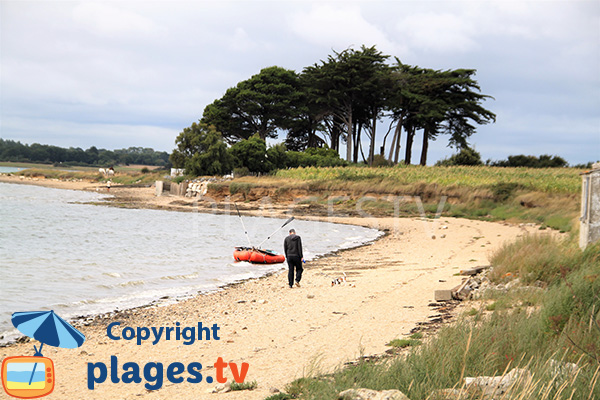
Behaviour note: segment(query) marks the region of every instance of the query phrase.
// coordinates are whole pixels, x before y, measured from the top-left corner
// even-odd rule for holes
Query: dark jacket
[[[286,258],[290,256],[295,256],[303,258],[301,237],[295,234],[291,234],[286,237],[284,241],[284,250]]]

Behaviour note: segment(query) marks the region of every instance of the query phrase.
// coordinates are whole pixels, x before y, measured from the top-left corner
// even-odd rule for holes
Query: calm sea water
[[[237,215],[219,215],[152,210],[121,209],[84,203],[102,200],[102,195],[96,193],[53,189],[34,186],[0,183],[0,336],[11,337],[14,332],[9,316],[16,311],[54,310],[65,318],[139,306],[167,296],[171,299],[214,290],[228,283],[259,276],[283,268],[285,264],[257,265],[233,262],[233,247],[248,243]],[[293,227],[302,236],[306,260],[342,248],[352,247],[377,238],[381,233],[372,229],[320,222],[294,221],[262,246],[281,252],[283,240],[289,227]],[[244,216],[244,223],[255,246],[283,224],[284,220]]]
[[[15,167],[10,167],[0,166],[0,173],[13,173],[18,172],[25,169],[27,168]]]

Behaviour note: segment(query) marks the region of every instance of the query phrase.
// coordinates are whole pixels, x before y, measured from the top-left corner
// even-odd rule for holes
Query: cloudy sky
[[[314,1],[10,1],[0,0],[0,138],[86,149],[91,146],[110,149],[139,146],[172,151],[177,133],[199,119],[205,106],[223,95],[226,90],[272,64],[297,71],[348,47],[372,46],[407,63],[435,69],[474,68],[483,93],[495,97],[483,105],[497,114],[497,123],[481,127],[471,141],[484,159],[501,159],[513,154],[558,154],[573,164],[600,160],[600,1],[553,1]],[[452,154],[444,136],[430,146],[429,163]],[[413,152],[418,160],[418,142]],[[388,129],[382,123],[378,132]]]

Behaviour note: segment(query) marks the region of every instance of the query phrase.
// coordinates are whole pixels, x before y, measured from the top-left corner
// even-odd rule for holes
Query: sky
[[[303,68],[324,60],[335,51],[371,45],[406,64],[441,70],[461,68],[474,69],[483,94],[494,96],[482,105],[497,115],[496,123],[479,127],[470,142],[484,159],[498,160],[514,154],[559,155],[572,164],[600,160],[600,1],[510,1],[506,0],[436,1],[126,1],[0,1],[0,137],[25,143],[38,143],[69,147],[118,149],[133,146],[171,152],[179,132],[201,118],[203,110],[229,88],[272,65],[301,72]],[[430,144],[428,163],[453,155],[446,136]],[[418,162],[421,141],[417,135],[412,162]],[[381,134],[388,130],[385,120],[377,128]]]

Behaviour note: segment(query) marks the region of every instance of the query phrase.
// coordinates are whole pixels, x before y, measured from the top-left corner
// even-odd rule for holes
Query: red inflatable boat
[[[270,250],[256,249],[248,247],[236,247],[233,253],[234,259],[237,261],[247,261],[251,263],[270,264],[278,263],[282,263],[286,260],[284,256]]]

